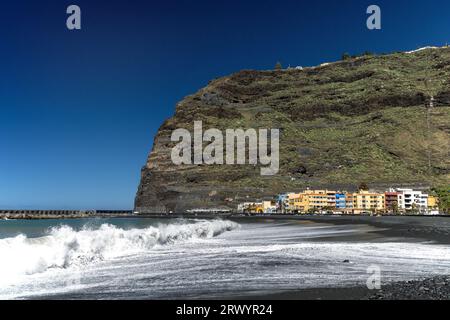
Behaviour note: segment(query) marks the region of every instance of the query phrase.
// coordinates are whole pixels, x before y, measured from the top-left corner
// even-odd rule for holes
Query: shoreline
[[[360,234],[353,235],[322,237],[320,241],[326,240],[347,242],[349,243],[361,241],[393,241],[416,242],[420,241],[446,245],[450,245],[450,216],[326,216],[322,215],[300,216],[235,216],[164,215],[148,215],[144,216],[130,215],[90,215],[82,218],[98,218],[167,219],[181,218],[190,219],[226,219],[240,223],[264,223],[268,224],[277,222],[296,223],[311,223],[335,225],[366,225],[374,228],[367,232],[363,238]],[[349,287],[311,288],[286,291],[281,290],[270,293],[261,293],[241,292],[219,299],[233,300],[363,300],[450,300],[450,275],[443,274],[438,276],[409,281],[394,282],[383,285],[381,290],[369,290],[365,285]]]
[[[450,218],[450,214],[430,215],[426,215],[422,214],[418,215],[372,215],[350,214],[336,214],[330,215],[324,214],[284,215],[280,214],[274,215],[254,215],[232,214],[126,214],[106,213],[96,214],[86,213],[64,214],[36,214],[28,213],[24,214],[6,213],[0,213],[0,220],[34,220],[69,219],[92,218],[147,218],[170,219],[215,219],[219,218],[228,219],[261,219],[288,220],[306,220],[318,218],[322,218],[326,219],[331,218],[357,218],[362,217],[375,219],[382,217],[410,217],[433,218],[437,217]]]
[[[410,239],[416,239],[443,244],[450,244],[450,216],[421,216],[417,215],[411,216],[372,216],[350,215],[314,215],[294,216],[282,215],[260,216],[222,215],[134,215],[101,214],[89,215],[84,213],[79,215],[61,215],[49,217],[45,216],[8,217],[8,221],[33,220],[94,219],[106,219],[110,218],[119,219],[204,219],[228,219],[239,223],[252,222],[291,221],[307,221],[315,223],[338,225],[366,224],[377,229],[368,233],[375,236],[379,239],[399,238]],[[0,222],[5,220],[0,214]]]

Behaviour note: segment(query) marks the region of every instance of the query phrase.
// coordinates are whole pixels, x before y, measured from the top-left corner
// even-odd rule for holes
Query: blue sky
[[[0,208],[102,208],[113,209],[132,208],[140,174],[158,128],[163,121],[172,115],[177,101],[206,85],[209,80],[243,69],[272,69],[278,60],[285,66],[306,66],[339,59],[343,52],[354,54],[366,51],[385,52],[413,49],[427,45],[443,45],[450,40],[450,2],[446,0],[412,1],[399,0],[379,1],[288,1],[198,0],[182,1],[92,0],[52,1],[19,0],[2,2],[0,13]],[[82,31],[69,31],[66,27],[66,7],[71,4],[80,5],[82,12]],[[369,31],[366,27],[366,8],[372,3],[382,8],[382,31]]]

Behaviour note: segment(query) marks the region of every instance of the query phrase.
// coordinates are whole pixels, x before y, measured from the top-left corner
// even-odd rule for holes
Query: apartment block
[[[362,190],[357,193],[353,193],[353,207],[352,211],[356,214],[360,214],[366,212],[370,212],[385,211],[385,196],[384,194],[372,192]]]
[[[426,212],[428,209],[428,194],[425,194],[421,191],[405,188],[399,188],[394,190],[397,190],[395,191],[402,194],[403,195],[404,203],[404,209],[407,211],[411,211]]]

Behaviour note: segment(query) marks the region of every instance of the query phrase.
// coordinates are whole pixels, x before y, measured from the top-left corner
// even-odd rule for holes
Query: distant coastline
[[[130,210],[0,210],[0,219],[23,220],[55,219],[74,219],[85,218],[106,217],[110,217],[131,216],[134,212]]]
[[[130,210],[92,210],[88,211],[76,210],[0,210],[0,219],[17,220],[64,219],[99,218],[160,218],[172,219],[176,218],[195,219],[215,219],[219,218],[228,219],[273,219],[280,220],[284,219],[291,220],[305,220],[319,218],[329,219],[336,218],[341,218],[364,217],[368,218],[389,217],[446,217],[450,218],[450,215],[440,214],[440,215],[412,214],[399,215],[391,214],[375,215],[377,214],[322,214],[318,213],[314,214],[249,214],[231,213],[217,214],[211,213],[195,214],[191,213],[151,214],[137,214]]]

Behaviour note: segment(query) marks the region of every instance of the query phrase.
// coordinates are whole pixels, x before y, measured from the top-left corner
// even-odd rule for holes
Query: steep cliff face
[[[144,168],[135,203],[136,210],[143,213],[182,212],[194,208],[208,208],[224,206],[235,208],[238,202],[262,199],[280,192],[293,191],[309,186],[322,187],[351,188],[363,181],[373,186],[420,184],[434,185],[450,181],[450,48],[440,48],[380,56],[365,56],[311,68],[274,71],[243,71],[215,80],[195,94],[187,97],[177,105],[175,115],[161,126],[155,139],[153,149]],[[189,165],[175,166],[171,160],[171,149],[177,143],[171,142],[171,134],[177,127],[192,130],[194,121],[202,121],[204,129],[217,128],[221,130],[239,128],[280,128],[280,173],[271,177],[261,176],[258,165]]]

